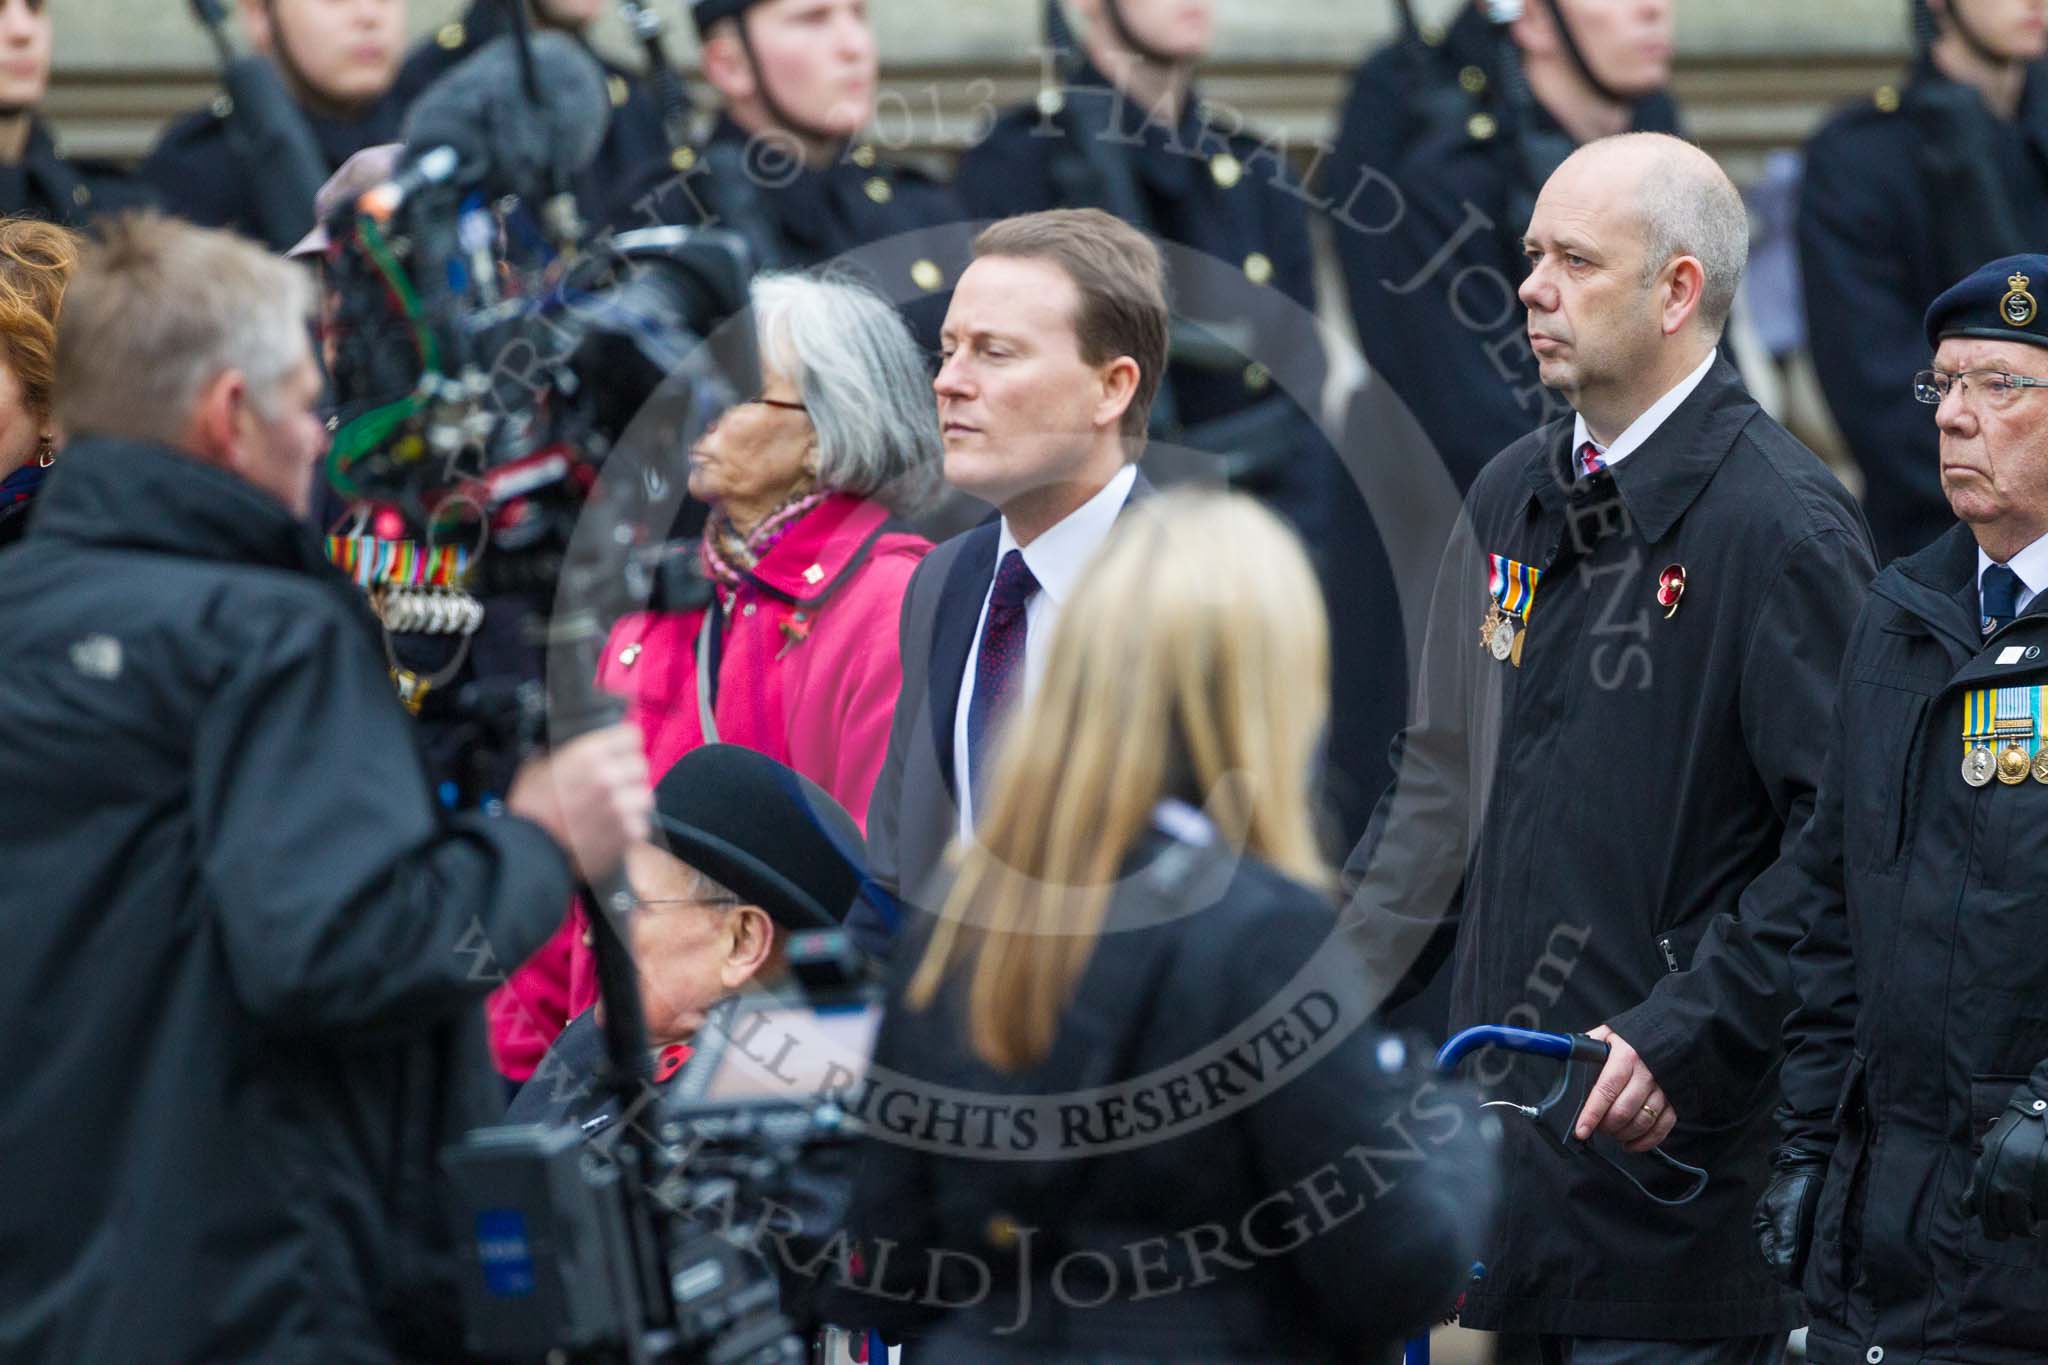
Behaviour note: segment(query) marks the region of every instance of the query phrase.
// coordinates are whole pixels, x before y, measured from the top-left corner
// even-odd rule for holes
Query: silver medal
[[[1502,619],[1494,628],[1488,640],[1489,651],[1495,660],[1502,662],[1508,661],[1512,653],[1516,634],[1515,625],[1512,619]]]
[[[1972,746],[1962,761],[1962,776],[1971,787],[1982,787],[1988,784],[1996,774],[1997,766],[1996,757],[1988,744],[1978,743]]]

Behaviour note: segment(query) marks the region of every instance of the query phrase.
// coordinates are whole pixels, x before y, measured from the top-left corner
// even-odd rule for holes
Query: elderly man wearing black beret
[[[774,989],[784,977],[784,947],[789,933],[838,926],[867,885],[863,842],[856,822],[822,788],[771,758],[739,745],[716,744],[697,747],[679,759],[655,789],[654,841],[629,847],[624,867],[635,903],[629,929],[649,1043],[657,1050],[654,1083],[665,1087],[689,1056],[691,1039],[714,1004],[748,989]],[[616,1102],[597,1082],[605,1048],[599,1006],[570,1021],[505,1116],[512,1122],[576,1122],[594,1136],[615,1122]]]
[[[1941,485],[1960,524],[1880,574],[1852,637],[1836,707],[1831,753],[1812,818],[1799,842],[1774,871],[1805,905],[1809,928],[1791,958],[1800,1004],[1787,1022],[1778,1173],[1756,1211],[1758,1238],[1773,1268],[1804,1289],[1812,1317],[1810,1361],[2016,1365],[2048,1359],[2048,1251],[2035,1231],[2048,1209],[2044,1124],[2048,1111],[2048,644],[2048,399],[2048,254],[1992,261],[1938,297],[1925,317],[1931,368],[1904,376],[1938,428]]]

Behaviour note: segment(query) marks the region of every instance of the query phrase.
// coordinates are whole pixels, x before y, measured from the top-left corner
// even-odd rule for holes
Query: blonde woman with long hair
[[[1062,610],[1042,678],[1004,734],[975,841],[956,851],[957,877],[939,920],[909,950],[914,969],[882,1032],[853,1225],[878,1268],[840,1311],[915,1340],[910,1361],[1362,1360],[1437,1316],[1456,1297],[1492,1204],[1490,1157],[1466,1101],[1434,1095],[1374,1026],[1335,914],[1308,793],[1328,704],[1328,637],[1322,600],[1302,548],[1276,518],[1240,495],[1179,492],[1130,507]],[[1380,1163],[1356,1153],[1402,1146],[1387,1126],[1417,1111],[1413,1148]]]

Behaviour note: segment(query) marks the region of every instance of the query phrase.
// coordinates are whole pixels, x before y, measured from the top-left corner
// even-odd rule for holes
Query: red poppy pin
[[[1682,565],[1674,564],[1664,568],[1659,577],[1659,585],[1656,598],[1658,604],[1666,609],[1665,615],[1668,620],[1675,614],[1687,586],[1687,572]]]

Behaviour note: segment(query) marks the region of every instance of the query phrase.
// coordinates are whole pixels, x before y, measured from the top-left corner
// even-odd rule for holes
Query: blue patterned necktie
[[[1994,563],[1984,570],[1980,584],[1981,616],[1981,632],[1987,636],[2012,619],[2018,612],[2018,600],[2022,585],[2019,576],[2007,566]]]
[[[995,726],[1021,684],[1026,644],[1026,607],[1040,586],[1018,550],[1014,549],[1005,555],[995,576],[977,652],[973,692],[968,712],[969,776],[977,807],[983,785],[988,741]]]

